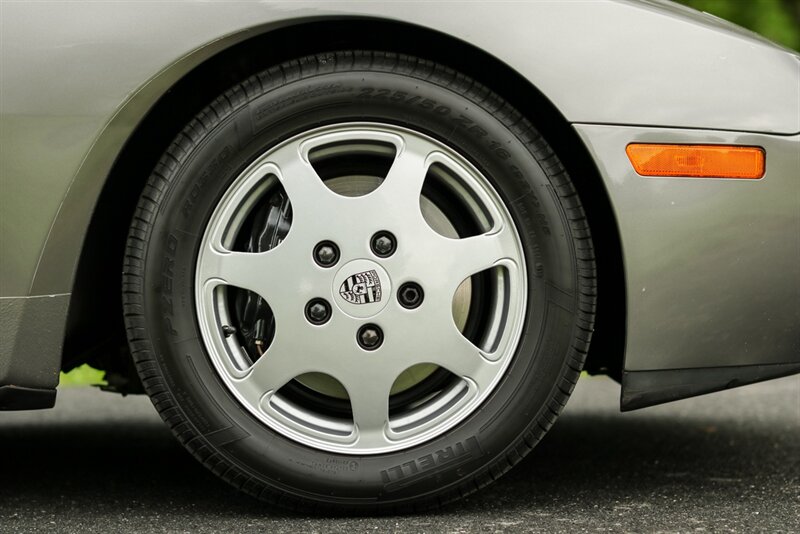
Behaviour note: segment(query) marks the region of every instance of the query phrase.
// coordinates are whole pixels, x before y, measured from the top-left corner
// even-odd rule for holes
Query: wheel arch
[[[577,187],[588,216],[597,256],[599,292],[595,335],[585,367],[591,372],[605,372],[617,378],[622,370],[625,336],[625,291],[622,249],[612,205],[596,166],[579,136],[553,103],[528,80],[499,59],[459,39],[429,29],[398,22],[377,19],[355,18],[298,21],[288,26],[248,31],[219,49],[173,83],[161,88],[161,93],[125,141],[105,178],[80,251],[68,316],[62,367],[68,369],[85,362],[109,371],[110,385],[122,391],[136,391],[138,382],[127,358],[119,355],[126,350],[120,293],[120,281],[125,238],[140,192],[160,156],[184,125],[217,95],[248,76],[277,63],[304,55],[344,49],[372,49],[413,55],[444,64],[486,84],[531,120],[559,155]]]

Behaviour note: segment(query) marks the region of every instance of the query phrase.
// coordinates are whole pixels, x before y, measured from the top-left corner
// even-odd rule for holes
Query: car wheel
[[[579,198],[557,157],[527,119],[482,85],[445,67],[415,58],[374,52],[345,52],[307,57],[263,72],[226,91],[190,122],[164,154],[142,194],[128,236],[123,287],[126,330],[138,372],[159,413],[186,448],[217,475],[253,496],[291,508],[391,512],[438,506],[490,483],[522,458],[552,425],[578,378],[590,340],[595,302],[595,273],[591,240]]]

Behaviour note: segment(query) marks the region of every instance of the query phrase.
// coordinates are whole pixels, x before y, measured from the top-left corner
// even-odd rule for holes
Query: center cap
[[[334,277],[332,291],[336,305],[345,313],[355,318],[368,318],[374,316],[385,307],[391,297],[391,283],[388,273],[378,263],[364,259],[358,259],[347,263],[341,267]]]

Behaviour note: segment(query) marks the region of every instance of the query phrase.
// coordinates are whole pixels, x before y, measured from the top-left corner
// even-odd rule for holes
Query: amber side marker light
[[[644,144],[633,143],[626,146],[626,152],[636,172],[643,176],[718,178],[751,179],[761,179],[765,171],[765,152],[761,147],[717,145]]]

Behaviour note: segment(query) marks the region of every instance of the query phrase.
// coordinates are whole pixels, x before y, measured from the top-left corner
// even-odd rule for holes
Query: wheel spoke
[[[403,371],[415,365],[428,363],[438,365],[458,376],[475,382],[480,389],[488,387],[492,377],[496,373],[497,363],[491,354],[487,354],[466,338],[458,329],[452,314],[452,294],[448,299],[443,291],[430,290],[426,295],[425,300],[419,308],[412,311],[397,309],[386,312],[385,323],[393,326],[387,334],[383,346],[376,352],[376,356],[396,369],[395,377]]]
[[[376,192],[391,205],[401,205],[401,210],[413,210],[413,214],[420,211],[419,206],[421,191],[430,163],[430,155],[437,149],[434,145],[422,139],[404,135],[402,144],[398,148],[398,152],[384,182]]]
[[[450,280],[457,286],[467,277],[493,267],[504,260],[509,260],[517,256],[513,235],[505,226],[486,233],[461,239],[441,238],[437,247],[438,255],[443,261],[437,263],[447,265]]]
[[[239,382],[239,389],[250,402],[258,403],[266,394],[275,392],[295,377],[308,372],[316,371],[312,358],[305,354],[298,357],[297,347],[291,345],[285,341],[286,337],[279,331],[269,348],[253,365],[248,373]]]
[[[266,252],[252,253],[229,251],[222,252],[209,245],[203,253],[198,274],[198,283],[206,285],[209,281],[218,281],[222,284],[229,285],[252,291],[269,300],[285,293],[288,277],[287,262],[280,247]]]
[[[303,152],[302,147],[292,143],[280,148],[270,155],[267,165],[270,165],[280,181],[291,202],[293,214],[293,225],[314,221],[319,213],[326,213],[329,208],[329,203],[337,197],[327,188]]]
[[[434,362],[461,378],[470,380],[476,384],[479,390],[483,391],[489,388],[491,380],[496,374],[497,363],[489,360],[479,348],[461,334],[454,323],[445,327],[447,332],[442,333],[442,343],[436,347]]]
[[[388,427],[388,406],[391,387],[396,377],[396,373],[388,372],[387,368],[380,365],[378,361],[373,362],[357,372],[350,370],[349,376],[343,382],[350,398],[351,407],[353,412],[353,419],[358,436],[357,446],[361,448],[380,447],[386,446],[387,442],[386,431]],[[370,355],[380,358],[380,354]]]
[[[399,330],[414,333],[397,340],[398,344],[390,349],[392,353],[383,357],[401,363],[407,368],[413,365],[423,363],[432,363],[445,368],[457,376],[471,380],[477,384],[479,388],[488,387],[488,382],[494,374],[496,364],[487,357],[484,352],[470,341],[458,330],[453,319],[450,302],[444,302],[441,298],[439,303],[427,302],[413,314],[405,314],[404,318],[398,318],[395,322],[399,323]]]

